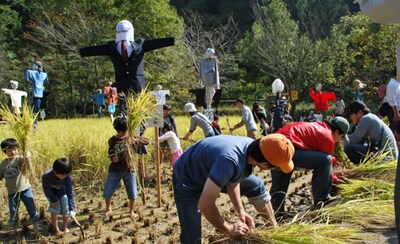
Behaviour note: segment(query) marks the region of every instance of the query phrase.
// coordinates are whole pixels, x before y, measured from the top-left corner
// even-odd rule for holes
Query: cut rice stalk
[[[364,199],[368,198],[370,200],[394,200],[394,184],[386,182],[379,180],[371,179],[361,179],[359,180],[351,179],[349,184],[344,184],[340,185],[340,193],[344,200],[360,199],[364,198]]]
[[[8,127],[10,128],[14,135],[14,137],[18,142],[24,158],[24,163],[26,160],[26,153],[32,150],[31,146],[33,133],[34,123],[38,114],[34,114],[32,109],[27,105],[26,100],[23,104],[21,114],[17,114],[12,111],[9,107],[2,104],[0,107],[0,116],[5,120]],[[25,164],[22,168],[22,173],[24,174],[28,173],[29,169],[29,164]]]
[[[318,214],[321,218],[325,219],[329,219],[330,222],[339,223],[346,222],[344,223],[356,224],[361,225],[365,227],[365,225],[386,226],[391,222],[394,224],[394,206],[393,201],[389,200],[379,200],[361,199],[359,200],[354,200],[338,205],[321,209]]]
[[[292,223],[283,225],[273,229],[258,231],[246,237],[251,243],[348,243],[355,240],[359,240],[363,237],[359,234],[358,234],[356,229],[352,227],[344,227],[330,224],[312,223]]]
[[[381,179],[388,182],[394,182],[396,172],[397,164],[397,160],[387,160],[388,155],[392,152],[388,151],[379,151],[376,153],[369,153],[365,158],[361,164],[356,167],[343,171],[347,178],[370,178]]]

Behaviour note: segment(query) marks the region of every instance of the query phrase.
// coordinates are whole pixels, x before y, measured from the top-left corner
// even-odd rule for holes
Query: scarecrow
[[[219,75],[217,63],[218,61],[216,57],[214,56],[215,52],[213,48],[207,48],[206,53],[206,57],[202,59],[201,58],[200,67],[200,71],[199,80],[201,85],[205,87],[205,97],[206,109],[210,109],[211,107],[212,101],[217,89],[220,89]]]
[[[47,73],[43,72],[43,67],[42,62],[36,60],[32,66],[32,70],[26,70],[26,80],[27,82],[32,81],[33,104],[34,108],[34,113],[38,113],[41,107],[42,102],[43,98],[44,88],[44,83],[48,83],[48,77]]]
[[[317,113],[328,110],[329,106],[328,105],[328,101],[331,100],[334,102],[336,102],[336,97],[334,92],[323,92],[321,91],[322,87],[322,84],[318,84],[317,83],[316,88],[315,92],[314,89],[310,87],[309,89],[309,93],[310,97],[314,100],[314,109]]]
[[[174,37],[146,40],[142,38],[134,39],[134,29],[132,23],[127,20],[121,20],[116,26],[116,40],[107,42],[107,44],[96,46],[85,47],[80,49],[80,54],[82,57],[93,56],[109,56],[113,64],[115,72],[115,85],[119,93],[126,95],[130,92],[138,93],[145,88],[144,63],[144,53],[161,48],[174,45]],[[125,111],[125,102],[123,98],[122,100],[121,108]]]
[[[12,89],[8,89],[4,88],[2,90],[5,94],[9,95],[11,100],[11,105],[15,114],[20,114],[20,112],[22,97],[27,97],[27,92],[18,90],[18,82],[13,80],[11,80],[10,83]]]

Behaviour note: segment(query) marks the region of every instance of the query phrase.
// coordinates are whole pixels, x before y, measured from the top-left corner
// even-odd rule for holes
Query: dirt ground
[[[173,198],[172,173],[167,163],[163,163],[161,179],[161,207],[158,206],[154,165],[150,165],[146,170],[145,191],[145,205],[142,201],[140,193],[136,203],[136,208],[139,218],[132,221],[128,212],[128,202],[123,184],[117,191],[113,199],[113,215],[103,221],[100,217],[104,210],[105,205],[100,192],[96,193],[88,191],[75,192],[78,213],[77,218],[84,228],[85,239],[84,243],[179,243],[180,230],[178,217]],[[33,236],[32,227],[25,224],[27,214],[24,207],[20,208],[21,226],[16,236],[10,236],[10,229],[7,224],[8,217],[8,210],[6,203],[2,203],[0,227],[0,243],[81,243],[83,239],[80,229],[75,225],[69,223],[70,232],[62,237],[57,237],[51,234],[50,214],[48,212],[48,204],[39,188],[35,186],[34,191],[37,202],[37,208],[41,209],[40,214],[41,235]],[[307,211],[310,207],[312,202],[310,197],[311,193],[310,184],[311,172],[305,171],[298,171],[294,173],[287,200],[288,211],[295,213]],[[387,226],[380,226],[379,228],[366,230],[369,236],[363,243],[397,243],[397,237],[392,223],[388,223]],[[228,219],[234,220],[234,210],[226,194],[221,194],[217,204],[224,217]],[[203,231],[204,243],[215,241],[224,242],[221,235],[203,218]],[[270,173],[256,170],[255,174],[262,178],[268,190],[271,185]],[[243,198],[246,210],[255,217],[256,213],[252,205],[248,204],[247,199]],[[263,228],[263,222],[256,217],[256,224],[257,228]],[[4,183],[1,183],[0,188],[4,192]]]

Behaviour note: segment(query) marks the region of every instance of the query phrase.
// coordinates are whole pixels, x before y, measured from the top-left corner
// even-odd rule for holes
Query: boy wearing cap
[[[349,124],[345,118],[338,116],[329,121],[321,122],[298,122],[288,125],[276,132],[283,135],[290,140],[296,150],[293,157],[294,166],[309,169],[313,169],[312,186],[312,193],[315,207],[321,202],[326,203],[334,199],[329,194],[332,183],[332,153],[335,147],[335,143],[341,141],[349,130]],[[279,169],[275,169],[271,171],[272,181],[271,191],[272,199],[272,205],[275,211],[279,214],[284,213],[284,200],[291,178],[292,172],[283,172]]]
[[[236,100],[236,105],[242,112],[242,120],[237,124],[233,126],[235,127],[229,128],[231,132],[245,125],[247,133],[247,136],[253,139],[256,139],[257,133],[257,126],[254,119],[253,115],[249,107],[245,106],[245,101],[240,98]]]
[[[347,135],[348,141],[344,145],[344,151],[350,160],[355,164],[359,164],[365,155],[369,152],[376,152],[382,150],[385,152],[389,152],[385,159],[390,160],[398,159],[398,149],[396,145],[396,141],[393,133],[387,125],[374,114],[371,113],[369,108],[361,101],[354,100],[346,109],[346,116],[349,116],[353,123],[358,124],[354,132]]]
[[[211,123],[207,117],[203,114],[197,111],[196,106],[192,103],[186,103],[183,110],[191,116],[190,127],[189,131],[188,131],[182,139],[184,140],[188,140],[190,136],[195,130],[198,125],[203,131],[205,137],[210,137],[215,136],[215,134]]]
[[[225,135],[203,139],[186,150],[174,165],[173,173],[174,195],[179,217],[181,229],[180,243],[201,243],[201,214],[218,229],[233,237],[244,235],[254,227],[253,218],[247,214],[240,199],[241,195],[247,196],[261,216],[271,225],[275,226],[276,222],[270,202],[271,198],[261,179],[252,174],[252,167],[257,166],[263,170],[280,167],[283,172],[291,172],[293,168],[292,158],[294,151],[292,143],[282,135],[274,134],[256,140],[246,137],[236,137]],[[228,193],[239,219],[233,224],[224,220],[217,208],[215,202],[220,192]]]

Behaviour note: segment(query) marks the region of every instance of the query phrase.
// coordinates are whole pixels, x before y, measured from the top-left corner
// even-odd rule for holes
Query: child
[[[222,130],[219,124],[219,122],[220,116],[218,114],[214,114],[214,121],[212,123],[213,128],[219,132],[219,134],[223,134],[222,133],[221,129]]]
[[[111,203],[111,199],[114,193],[118,186],[121,178],[124,182],[129,200],[129,212],[132,218],[138,217],[134,212],[134,204],[137,197],[137,189],[136,176],[134,170],[131,166],[131,162],[128,161],[127,148],[128,132],[127,121],[125,116],[119,116],[113,121],[113,126],[117,133],[108,140],[109,147],[108,152],[111,162],[108,169],[108,174],[103,193],[103,197],[105,198],[106,205],[106,209],[103,218],[107,217],[112,214]]]
[[[8,199],[10,215],[9,223],[13,226],[12,234],[16,233],[18,226],[18,211],[19,201],[23,202],[29,214],[30,219],[33,223],[35,232],[39,231],[38,221],[39,217],[36,210],[34,199],[30,184],[28,180],[24,174],[23,169],[29,168],[29,160],[30,154],[27,153],[25,163],[23,156],[19,155],[18,156],[19,144],[15,138],[8,138],[1,142],[1,149],[8,157],[2,161],[0,165],[0,181],[5,177],[8,194]],[[23,167],[23,163],[28,164],[27,167]]]
[[[68,221],[69,216],[75,216],[75,209],[74,195],[72,189],[72,181],[70,175],[72,169],[72,165],[70,161],[66,158],[60,158],[55,160],[53,164],[53,169],[50,169],[45,172],[42,177],[42,184],[45,196],[48,198],[50,204],[51,222],[56,236],[61,236],[62,234],[58,226],[57,215],[62,213],[63,219],[63,223],[62,230],[66,233],[70,231],[67,227]]]
[[[177,136],[168,123],[164,123],[164,127],[162,129],[163,135],[159,138],[159,142],[162,142],[167,141],[171,152],[171,162],[170,167],[172,168],[174,164],[177,160],[182,154],[183,152],[181,147],[179,138]]]

